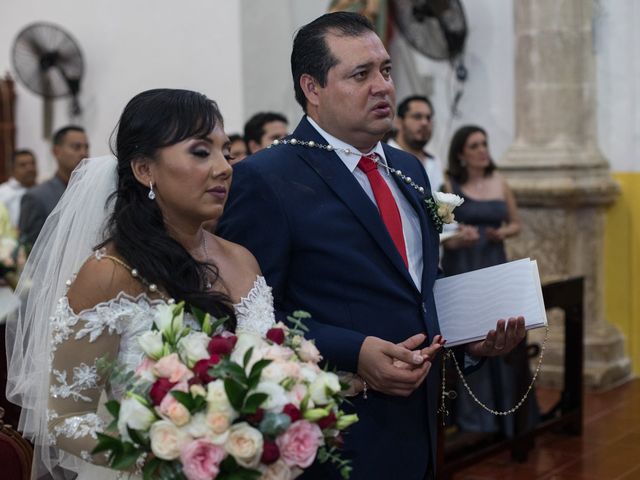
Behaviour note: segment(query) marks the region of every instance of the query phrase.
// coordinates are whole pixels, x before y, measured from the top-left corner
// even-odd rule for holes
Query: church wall
[[[88,2],[61,0],[50,2],[35,0],[3,0],[0,24],[0,74],[12,70],[10,50],[14,39],[22,28],[31,22],[44,21],[60,25],[77,40],[85,58],[85,75],[80,96],[83,113],[75,122],[86,127],[91,144],[91,155],[108,154],[108,139],[126,102],[137,93],[150,88],[165,87],[195,89],[219,101],[227,129],[239,129],[244,120],[242,90],[237,87],[242,84],[242,35],[240,29],[240,5],[238,0],[192,0],[180,3],[173,0],[99,0]],[[43,100],[17,82],[17,147],[34,149],[38,157],[41,180],[49,177],[55,168],[48,141],[43,138],[42,121]],[[54,101],[54,130],[70,121],[67,98]]]

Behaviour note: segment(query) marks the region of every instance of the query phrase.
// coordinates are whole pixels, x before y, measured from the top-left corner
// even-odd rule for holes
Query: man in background
[[[279,113],[273,112],[259,112],[252,116],[245,125],[244,130],[244,138],[248,148],[249,154],[253,154],[271,145],[273,141],[285,137],[288,133],[288,122],[285,116]]]
[[[89,155],[89,147],[86,133],[82,127],[72,125],[61,128],[54,134],[52,151],[58,166],[55,175],[50,179],[35,187],[28,190],[22,198],[19,226],[21,242],[31,246],[34,244],[48,216],[55,207],[65,190],[72,172],[81,161]]]
[[[19,220],[21,200],[26,191],[36,185],[37,171],[36,160],[34,154],[30,150],[22,149],[14,152],[11,158],[11,177],[5,182],[0,185],[0,203],[4,204],[8,211],[9,216],[9,220],[13,228],[17,228]]]
[[[431,101],[425,96],[419,95],[413,95],[402,100],[398,106],[395,122],[398,133],[394,140],[389,140],[388,144],[412,154],[418,158],[425,169],[433,191],[438,191],[442,190],[444,182],[443,166],[440,159],[426,150],[426,146],[432,137],[433,129],[433,118],[434,114]]]

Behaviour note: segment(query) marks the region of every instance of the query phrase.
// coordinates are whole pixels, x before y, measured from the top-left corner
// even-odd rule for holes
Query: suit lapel
[[[379,212],[376,206],[367,195],[354,176],[347,168],[335,152],[330,152],[315,148],[301,147],[297,153],[325,182],[339,198],[353,213],[364,228],[372,237],[400,273],[413,288],[418,291],[380,216]],[[325,144],[326,140],[303,118],[293,134],[293,137],[299,140],[312,140],[318,143]]]

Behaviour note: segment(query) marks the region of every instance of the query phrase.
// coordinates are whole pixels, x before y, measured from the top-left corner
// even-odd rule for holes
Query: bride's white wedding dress
[[[121,292],[117,297],[78,313],[73,312],[65,295],[58,302],[51,320],[51,363],[47,417],[50,445],[83,460],[75,463],[73,470],[79,473],[78,479],[116,479],[122,474],[97,465],[105,465],[106,457],[100,454],[93,457],[89,453],[95,446],[97,439],[96,433],[102,431],[111,420],[101,407],[106,398],[120,400],[126,387],[116,377],[110,378],[99,370],[99,360],[106,356],[117,359],[117,365],[125,371],[134,371],[143,360],[143,352],[137,340],[141,334],[151,329],[155,312],[160,305],[166,305],[166,300],[150,299],[145,293],[134,297]],[[248,294],[234,308],[237,318],[237,331],[249,331],[263,336],[275,323],[272,293],[263,276],[258,276]]]

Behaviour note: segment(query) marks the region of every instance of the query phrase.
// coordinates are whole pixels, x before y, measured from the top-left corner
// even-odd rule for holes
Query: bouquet
[[[337,375],[319,368],[321,356],[313,342],[304,338],[305,328],[301,321],[309,315],[298,311],[289,318],[291,328],[280,322],[268,331],[265,338],[250,332],[231,333],[221,329],[222,323],[195,309],[191,309],[202,331],[197,331],[185,326],[185,304],[161,306],[155,318],[153,329],[138,338],[146,356],[135,372],[127,372],[128,389],[121,402],[111,401],[105,405],[115,419],[105,432],[98,434],[98,443],[92,454],[107,452],[110,468],[122,470],[141,468],[145,478],[201,480],[218,479],[293,479],[316,461],[335,463],[344,478],[350,477],[350,465],[337,454],[342,441],[341,431],[358,420],[356,415],[347,415],[339,409],[344,387]]]

